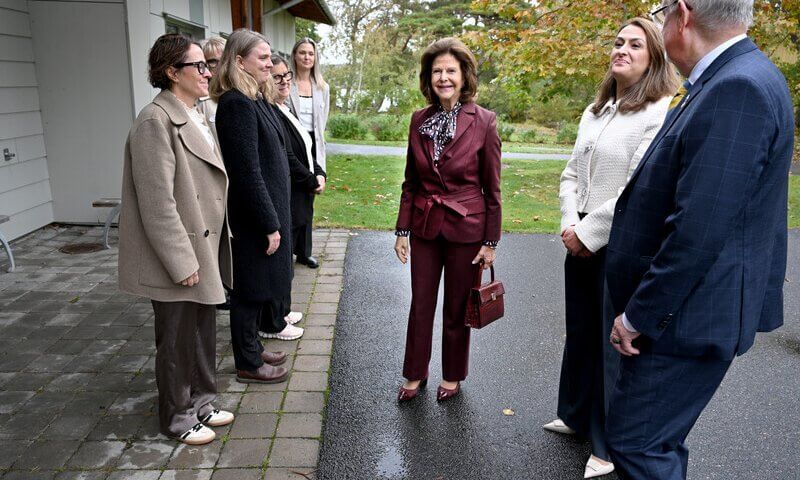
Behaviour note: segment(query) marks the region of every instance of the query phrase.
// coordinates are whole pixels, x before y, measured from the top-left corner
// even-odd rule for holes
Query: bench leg
[[[10,261],[10,266],[8,270],[9,273],[15,271],[15,262],[11,248],[9,243],[6,239],[0,231],[0,241],[5,249]]]
[[[121,204],[113,207],[109,213],[106,220],[104,227],[103,234],[103,245],[104,249],[109,249],[108,237],[111,224],[116,216],[120,213],[121,208]]]

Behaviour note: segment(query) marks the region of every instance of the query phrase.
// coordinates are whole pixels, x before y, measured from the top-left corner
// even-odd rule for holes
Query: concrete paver
[[[236,382],[230,341],[228,312],[217,311],[218,395],[215,406],[233,411],[237,418],[231,426],[216,428],[217,440],[206,446],[186,446],[159,434],[154,366],[155,353],[152,308],[150,301],[118,292],[117,283],[115,230],[108,250],[82,255],[64,255],[57,248],[73,242],[98,242],[101,232],[100,227],[46,227],[14,243],[18,271],[7,273],[0,255],[0,451],[0,478],[7,479],[105,479],[181,480],[302,478],[291,471],[298,465],[311,474],[317,461],[327,385],[336,309],[343,278],[343,260],[350,235],[347,231],[323,230],[314,231],[315,253],[322,267],[314,270],[298,265],[293,286],[293,308],[306,314],[299,326],[308,327],[306,337],[299,341],[264,341],[266,349],[286,351],[291,356],[286,364],[298,378],[277,385],[243,384]]]

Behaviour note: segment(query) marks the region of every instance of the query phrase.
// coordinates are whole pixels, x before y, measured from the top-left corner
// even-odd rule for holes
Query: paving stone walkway
[[[293,310],[305,312],[303,339],[290,342],[272,340],[264,343],[268,349],[289,351],[292,374],[288,382],[272,385],[247,385],[236,383],[230,341],[228,313],[220,311],[217,319],[218,407],[237,413],[233,425],[216,429],[218,439],[206,446],[189,447],[158,434],[154,369],[154,337],[152,308],[148,300],[118,292],[116,230],[109,250],[79,255],[62,254],[57,248],[73,243],[100,242],[101,228],[48,226],[13,244],[18,269],[6,274],[7,259],[0,255],[0,475],[3,480],[82,479],[86,480],[289,479],[314,478],[321,438],[324,406],[326,402],[333,334],[343,277],[344,259],[350,234],[343,230],[319,230],[314,232],[314,252],[322,264],[316,271],[297,265],[292,291]]]

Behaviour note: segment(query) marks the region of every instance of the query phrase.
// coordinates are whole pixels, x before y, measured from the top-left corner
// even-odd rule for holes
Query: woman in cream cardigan
[[[330,92],[329,85],[324,81],[319,64],[317,44],[311,38],[303,38],[296,42],[291,53],[291,64],[294,77],[289,96],[288,104],[292,112],[298,119],[303,128],[307,131],[312,141],[311,151],[313,160],[318,163],[322,170],[326,171],[326,154],[324,137],[330,106]],[[293,229],[293,252],[296,256],[297,262],[305,265],[310,268],[317,268],[319,263],[312,255],[312,222],[310,218],[303,228]]]
[[[594,101],[583,113],[574,150],[561,178],[560,192],[562,240],[568,252],[565,263],[566,337],[559,390],[558,419],[543,426],[548,430],[568,434],[576,433],[591,440],[592,454],[586,465],[584,479],[609,474],[614,468],[606,449],[604,430],[604,346],[607,342],[603,324],[604,273],[605,247],[608,241],[616,199],[664,121],[672,97],[678,86],[676,75],[667,62],[661,34],[653,22],[636,17],[620,26],[610,56],[610,66]]]

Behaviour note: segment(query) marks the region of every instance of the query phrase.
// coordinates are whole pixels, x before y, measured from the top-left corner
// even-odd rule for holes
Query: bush
[[[355,140],[362,140],[367,138],[367,129],[361,122],[358,116],[354,115],[347,115],[337,114],[330,117],[327,123],[327,130],[332,138]]]
[[[407,139],[409,116],[389,115],[384,114],[376,116],[371,120],[369,129],[373,132],[376,140],[383,141],[399,141]]]
[[[510,141],[511,137],[515,132],[515,128],[511,125],[502,123],[499,123],[497,127],[498,133],[502,141],[506,142]]]
[[[574,144],[576,140],[578,131],[578,125],[573,123],[563,123],[560,127],[556,135],[556,142],[562,144]]]
[[[537,131],[533,128],[530,129],[523,132],[518,135],[523,142],[530,143],[541,143],[542,140],[539,135]]]

